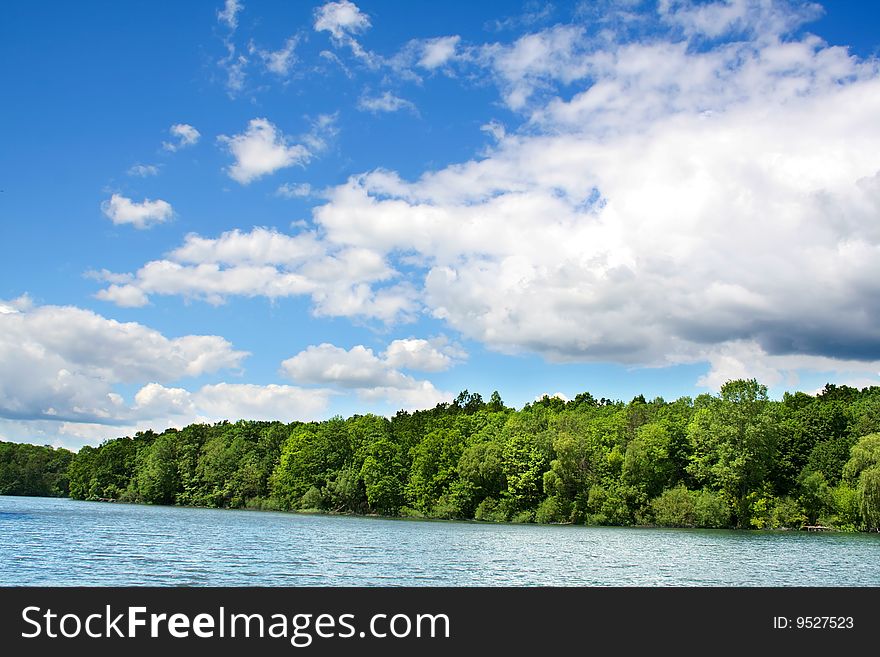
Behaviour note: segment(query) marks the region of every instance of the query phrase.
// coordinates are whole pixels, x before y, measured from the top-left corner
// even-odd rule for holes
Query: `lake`
[[[550,526],[422,521],[132,505],[55,499],[0,496],[0,586],[75,585],[87,586],[633,586],[880,586],[880,535]]]

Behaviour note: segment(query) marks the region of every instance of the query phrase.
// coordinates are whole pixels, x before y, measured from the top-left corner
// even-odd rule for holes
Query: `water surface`
[[[548,526],[419,521],[100,503],[57,499],[0,496],[0,585],[316,586],[876,586],[880,585],[880,535]]]

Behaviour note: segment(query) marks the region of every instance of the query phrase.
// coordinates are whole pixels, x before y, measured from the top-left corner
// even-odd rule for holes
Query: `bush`
[[[718,528],[728,527],[730,523],[730,510],[720,495],[709,490],[694,491],[688,490],[683,484],[674,488],[665,490],[661,495],[651,501],[650,508],[653,514],[655,524],[660,526],[677,527]]]
[[[730,526],[730,511],[728,506],[720,495],[712,491],[704,489],[698,492],[694,493],[694,510],[696,526],[702,528],[722,528]]]
[[[800,484],[801,495],[800,500],[806,514],[807,524],[815,524],[819,518],[827,514],[833,507],[833,499],[831,490],[823,473],[819,472],[806,473],[801,477]]]
[[[457,479],[438,500],[431,510],[431,517],[446,519],[461,519],[473,517],[474,510],[473,505],[473,485],[469,482]]]
[[[665,490],[662,494],[650,502],[656,525],[670,527],[694,527],[697,523],[695,495],[682,484],[677,487]]]
[[[281,506],[277,500],[270,498],[253,497],[246,500],[245,504],[245,508],[251,510],[273,511],[277,511],[281,510]]]
[[[531,523],[534,519],[534,515],[532,511],[527,510],[517,513],[511,517],[510,522],[522,524],[527,523]]]
[[[587,524],[606,524],[624,526],[633,523],[629,507],[619,487],[613,487],[605,488],[599,485],[595,485],[590,488],[587,503],[587,507],[590,513],[587,514]]]
[[[535,515],[535,521],[542,524],[568,522],[570,518],[570,504],[563,502],[558,496],[552,495],[546,498],[539,506]]]
[[[770,516],[769,527],[774,528],[799,528],[806,522],[806,517],[798,503],[790,497],[786,497],[777,501],[771,512]]]
[[[843,531],[856,531],[862,523],[858,491],[843,482],[831,490],[835,513],[833,517],[820,519],[823,524],[832,525]]]
[[[301,498],[298,506],[300,510],[321,510],[324,506],[324,497],[318,487],[312,486]]]
[[[474,516],[476,520],[491,522],[505,522],[508,518],[505,508],[501,505],[492,497],[487,497],[477,507]]]

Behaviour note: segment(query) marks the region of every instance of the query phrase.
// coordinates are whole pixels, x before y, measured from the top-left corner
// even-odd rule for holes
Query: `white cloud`
[[[0,440],[15,442],[22,440],[35,444],[52,444],[56,447],[78,448],[84,445],[95,445],[107,439],[123,436],[131,436],[140,431],[152,430],[157,431],[172,427],[179,428],[195,423],[209,423],[240,419],[290,422],[319,420],[326,418],[329,401],[337,394],[329,390],[272,384],[264,385],[220,383],[206,385],[192,391],[178,387],[167,387],[157,383],[147,383],[134,396],[133,403],[127,405],[120,396],[111,392],[105,403],[113,408],[114,418],[93,422],[79,420],[49,419],[27,420],[0,418]]]
[[[395,409],[410,411],[420,410],[432,408],[438,404],[453,399],[455,395],[449,391],[438,390],[431,381],[419,380],[414,386],[405,388],[389,387],[379,387],[362,389],[358,391],[358,395],[362,401],[367,402],[383,401]]]
[[[220,336],[194,335],[169,338],[150,328],[133,322],[123,323],[109,319],[90,311],[74,307],[45,306],[29,307],[24,303],[8,304],[16,312],[0,313],[0,417],[23,420],[44,419],[84,422],[111,423],[131,418],[131,414],[113,389],[113,385],[137,383],[144,380],[169,381],[211,373],[228,368],[237,368],[248,354],[233,349],[231,344]]]
[[[229,137],[224,135],[217,138],[224,144],[235,159],[235,163],[227,169],[228,175],[242,185],[281,169],[307,162],[312,154],[301,144],[290,144],[287,137],[265,118],[258,118],[250,121],[246,132]]]
[[[183,245],[169,254],[169,258],[149,262],[134,274],[92,273],[93,277],[113,284],[98,293],[99,298],[125,305],[143,305],[151,294],[186,296],[217,304],[223,303],[229,296],[262,296],[272,299],[304,295],[311,296],[316,316],[356,316],[390,322],[408,318],[413,313],[415,292],[407,282],[393,283],[397,276],[381,255],[369,249],[338,247],[322,242],[313,232],[302,232],[294,236],[256,227],[252,232],[230,231],[213,240],[193,234],[187,236]]]
[[[453,366],[457,361],[466,357],[465,352],[460,348],[450,344],[446,338],[441,337],[431,340],[412,338],[394,340],[388,346],[384,354],[384,362],[391,367],[401,369],[410,369],[429,372],[443,371]]]
[[[264,385],[223,383],[206,385],[192,392],[182,388],[170,388],[152,382],[143,387],[135,396],[134,410],[139,414],[151,418],[165,418],[164,426],[180,426],[197,421],[210,422],[239,419],[288,422],[313,420],[321,417],[326,410],[332,392],[326,389],[316,389],[274,384]]]
[[[406,381],[404,375],[389,368],[368,348],[359,344],[348,350],[326,343],[316,346],[312,346],[283,362],[282,369],[285,375],[298,382],[312,384],[329,384],[347,388],[363,388],[379,386],[405,387]]]
[[[539,402],[546,397],[551,399],[555,398],[565,402],[569,401],[569,399],[564,393],[560,392],[556,392],[552,394],[544,393],[536,396],[534,399],[535,402]]]
[[[0,300],[0,314],[9,314],[25,312],[33,307],[34,303],[28,294],[24,294],[13,300]]]
[[[325,254],[294,265],[264,265],[261,276],[235,265],[149,263],[129,282],[147,294],[186,294],[203,298],[231,294],[310,294],[315,313],[384,317],[390,322],[424,311],[463,336],[505,353],[537,353],[552,361],[597,361],[652,366],[709,361],[708,386],[727,373],[756,371],[779,380],[819,368],[874,377],[880,355],[880,127],[880,67],[875,60],[861,60],[810,35],[791,37],[786,31],[799,20],[781,4],[771,5],[785,20],[753,11],[770,3],[673,4],[633,41],[610,28],[593,35],[577,25],[560,25],[502,44],[470,49],[466,57],[491,69],[509,107],[519,109],[528,124],[514,134],[493,129],[497,142],[482,156],[406,180],[393,171],[377,170],[358,175],[327,192],[327,202],[314,210],[315,236]],[[735,39],[717,38],[702,16],[741,8],[723,19]],[[345,285],[331,284],[329,271],[344,271]],[[332,261],[343,253],[354,259],[345,265]]]
[[[584,78],[589,72],[589,60],[587,56],[592,42],[587,37],[583,27],[571,25],[557,25],[552,28],[523,36],[511,45],[495,43],[482,46],[474,56],[480,63],[494,72],[498,79],[508,106],[515,110],[523,110],[536,89],[548,88],[552,82],[559,81],[567,84]]]
[[[727,380],[755,378],[770,387],[783,386],[789,389],[796,389],[804,373],[814,373],[828,374],[837,381],[856,387],[880,386],[880,359],[868,360],[843,359],[809,355],[771,355],[755,341],[732,341],[718,347],[707,350],[706,359],[709,363],[709,371],[697,380],[697,384],[717,391]]]
[[[510,30],[534,25],[542,22],[549,18],[555,11],[554,4],[548,3],[542,6],[535,3],[527,3],[526,6],[535,9],[521,14],[507,17],[503,19],[496,19],[486,24],[485,28],[497,31]],[[593,0],[588,3],[584,2],[578,3],[575,9],[575,14],[580,14],[586,11],[594,10],[601,13],[607,13],[609,9],[607,2],[597,2]],[[642,0],[612,0],[613,4],[611,6],[615,10],[628,5],[638,4]]]
[[[139,229],[147,228],[155,224],[167,221],[173,216],[172,206],[167,202],[160,199],[154,200],[146,199],[139,203],[134,201],[119,194],[113,194],[109,200],[102,202],[101,207],[103,213],[116,225],[130,224]]]
[[[225,24],[231,30],[236,30],[238,23],[238,14],[243,8],[242,3],[238,0],[225,0],[224,6],[222,10],[218,11],[217,15],[218,21]]]
[[[389,402],[402,404],[406,409],[432,407],[441,401],[451,397],[450,393],[438,391],[430,381],[416,379],[397,370],[389,359],[377,357],[372,350],[361,345],[357,345],[348,350],[326,343],[310,347],[283,362],[281,368],[284,375],[300,383],[327,385],[356,390],[361,398],[368,401],[385,400]],[[422,362],[427,357],[426,350],[421,349]]]
[[[855,360],[871,372],[880,350],[879,307],[866,301],[878,294],[880,234],[870,217],[880,213],[880,130],[872,118],[880,108],[880,81],[875,63],[862,62],[809,36],[788,41],[765,34],[758,40],[691,49],[683,41],[606,42],[601,50],[574,26],[558,26],[488,53],[511,106],[532,108],[531,136],[497,134],[499,145],[483,159],[453,165],[408,183],[392,172],[375,170],[331,191],[329,203],[316,209],[315,219],[329,241],[369,249],[421,265],[425,274],[420,299],[431,313],[465,335],[504,352],[537,352],[552,360],[600,360],[651,365],[719,359],[731,343],[751,338],[771,357],[791,356],[806,370],[817,365],[803,358],[823,356],[850,370]],[[552,93],[556,85],[581,81],[584,89],[564,99]]]
[[[301,141],[305,144],[312,154],[318,153],[327,150],[332,139],[337,136],[339,132],[338,123],[338,112],[330,114],[321,114],[311,121],[311,126],[309,131],[300,137]]]
[[[387,91],[379,96],[374,97],[362,96],[358,102],[358,110],[374,112],[395,112],[402,109],[407,109],[417,114],[416,106],[411,102],[398,97]]]
[[[666,21],[681,28],[686,36],[693,37],[706,37],[713,39],[732,33],[742,33],[759,37],[766,34],[785,34],[804,23],[819,17],[824,12],[820,4],[809,2],[768,2],[764,0],[724,0],[700,4],[684,0],[659,0],[658,5],[658,14]]]
[[[274,51],[258,50],[256,51],[262,59],[267,70],[277,75],[285,77],[290,73],[291,69],[296,62],[295,49],[298,42],[298,37],[294,36],[287,39],[284,45],[281,49]]]
[[[236,54],[235,46],[231,43],[227,43],[227,56],[219,60],[218,65],[226,72],[226,87],[229,97],[234,99],[244,90],[247,77],[246,70],[249,61],[247,57],[240,54]]]
[[[311,185],[307,183],[298,183],[294,184],[290,183],[284,183],[278,187],[275,194],[280,197],[285,198],[302,198],[309,197],[312,193]]]
[[[250,264],[255,265],[271,265],[303,263],[312,258],[324,255],[325,250],[313,233],[304,232],[294,236],[287,235],[267,228],[258,227],[247,233],[242,232],[238,229],[224,233],[218,239],[208,239],[192,233],[185,237],[184,244],[171,252],[170,257],[177,262],[186,263],[214,263],[230,265]]]
[[[425,40],[420,44],[422,49],[421,55],[418,61],[418,65],[424,68],[431,70],[438,68],[445,65],[455,58],[457,47],[461,39],[459,35],[448,36]]]
[[[178,141],[174,142],[163,142],[162,146],[165,150],[173,152],[194,145],[199,141],[201,134],[196,128],[188,124],[174,124],[169,129],[169,133]]]
[[[321,419],[334,392],[325,388],[305,388],[278,384],[210,383],[192,390],[167,383],[239,368],[247,353],[235,350],[229,342],[219,336],[192,335],[170,338],[142,324],[118,322],[79,307],[35,306],[26,295],[12,301],[0,301],[0,439],[53,442],[76,447],[143,430],[181,427],[190,423],[242,419],[291,421]],[[114,388],[123,384],[140,386],[129,403]]]
[[[318,32],[325,31],[330,34],[333,45],[337,47],[346,46],[350,48],[353,54],[371,68],[376,68],[383,62],[382,58],[364,49],[355,36],[364,32],[371,26],[368,16],[362,12],[356,5],[348,0],[341,0],[337,2],[328,2],[314,10],[314,29]]]
[[[99,291],[95,294],[95,298],[102,300],[111,302],[121,307],[143,307],[149,303],[148,297],[141,289],[129,284],[114,284],[110,285],[105,289]]]
[[[502,140],[506,135],[506,129],[503,124],[496,120],[492,120],[480,127],[480,130],[490,135],[497,141]]]
[[[348,0],[341,0],[337,2],[328,2],[315,10],[314,27],[316,31],[326,31],[330,33],[332,38],[338,41],[342,41],[347,37],[364,32],[371,26],[368,16],[362,12],[356,5]]]
[[[127,170],[128,175],[138,177],[149,177],[158,175],[159,171],[158,166],[154,165],[135,164]]]

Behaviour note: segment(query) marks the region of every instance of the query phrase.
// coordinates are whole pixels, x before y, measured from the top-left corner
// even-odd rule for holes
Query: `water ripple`
[[[880,580],[880,535],[863,535],[572,527],[429,522],[90,503],[56,499],[0,497],[0,585],[92,585],[241,586],[245,585],[390,586],[592,586],[879,586]]]

